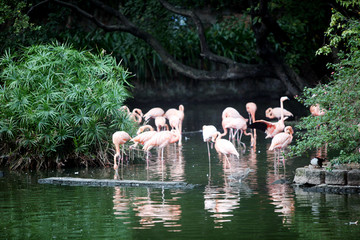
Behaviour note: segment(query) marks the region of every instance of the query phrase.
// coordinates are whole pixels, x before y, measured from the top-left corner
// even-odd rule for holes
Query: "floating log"
[[[159,181],[151,181],[129,180],[124,180],[102,179],[91,179],[83,178],[61,177],[51,177],[49,178],[39,179],[37,183],[44,184],[64,185],[73,186],[102,186],[113,187],[117,186],[128,187],[139,187],[160,188],[164,188],[168,189],[172,188],[191,189],[195,187],[195,184],[189,184],[185,182],[181,182]]]

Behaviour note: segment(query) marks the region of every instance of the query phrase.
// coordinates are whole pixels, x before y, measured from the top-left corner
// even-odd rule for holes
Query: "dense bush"
[[[109,148],[113,149],[111,138],[113,132],[120,129],[132,133],[133,124],[120,113],[119,109],[125,100],[130,96],[127,88],[130,86],[127,81],[129,74],[113,57],[104,54],[94,55],[87,51],[78,51],[66,45],[53,44],[49,45],[38,45],[27,48],[18,54],[6,53],[0,60],[1,73],[0,78],[0,135],[2,158],[13,168],[48,167],[62,164],[66,161],[74,160],[78,165],[92,163],[104,166],[108,161]]]
[[[332,70],[332,78],[328,84],[320,84],[314,88],[306,88],[299,100],[308,107],[317,104],[327,112],[322,116],[315,117],[311,116],[303,118],[297,127],[300,131],[297,135],[297,143],[292,149],[295,154],[299,155],[310,149],[317,148],[326,145],[328,150],[335,153],[331,163],[339,163],[360,162],[359,145],[360,147],[360,59],[360,22],[356,20],[347,19],[339,13],[334,10],[334,12],[330,26],[326,34],[329,38],[329,44],[318,50],[318,54],[327,54],[332,52],[332,49],[338,49],[338,61],[334,64],[327,64]]]

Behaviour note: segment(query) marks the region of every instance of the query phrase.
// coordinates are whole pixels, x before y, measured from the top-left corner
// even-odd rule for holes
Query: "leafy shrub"
[[[302,131],[297,134],[298,141],[292,149],[292,153],[299,155],[310,149],[320,147],[327,144],[328,150],[336,153],[331,163],[341,163],[360,162],[359,146],[360,140],[360,47],[359,35],[360,37],[360,22],[349,19],[345,19],[342,15],[334,10],[330,26],[326,34],[329,38],[329,44],[318,50],[318,54],[329,54],[334,47],[339,48],[338,61],[333,64],[328,64],[328,67],[332,69],[332,78],[329,84],[320,84],[314,88],[306,88],[299,99],[307,107],[317,104],[326,111],[325,115],[316,117],[311,116],[303,118],[296,128]]]
[[[69,46],[57,44],[31,46],[25,49],[18,55],[7,52],[0,60],[0,67],[2,71],[0,77],[0,132],[1,150],[5,156],[11,168],[49,167],[55,165],[62,165],[65,161],[74,160],[78,163],[88,164],[90,162],[105,165],[108,161],[109,146],[112,150],[111,136],[113,132],[120,129],[132,133],[133,125],[119,110],[123,103],[130,95],[127,89],[130,85],[127,81],[130,75],[112,56],[101,54],[97,56],[87,51],[78,51]]]

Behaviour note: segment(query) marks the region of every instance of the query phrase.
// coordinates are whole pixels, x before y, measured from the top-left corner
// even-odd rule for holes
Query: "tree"
[[[3,70],[0,75],[0,135],[2,158],[12,169],[23,168],[39,168],[50,167],[55,165],[60,166],[66,163],[104,165],[108,164],[109,147],[112,150],[111,134],[120,129],[132,134],[135,129],[135,123],[122,114],[119,109],[130,95],[128,91],[129,85],[127,81],[130,75],[113,57],[104,54],[94,55],[87,51],[78,51],[66,45],[51,44],[53,45],[33,45],[16,54],[6,53],[0,60],[0,66]]]
[[[329,54],[335,51],[339,60],[335,63],[329,63],[328,66],[332,71],[330,83],[320,84],[314,88],[305,88],[303,95],[298,98],[307,107],[317,104],[325,111],[325,115],[316,117],[310,116],[303,118],[297,126],[298,129],[296,145],[292,148],[292,154],[300,155],[311,149],[318,148],[326,145],[328,150],[335,153],[331,163],[339,163],[360,162],[360,120],[360,38],[359,3],[354,1],[339,1],[340,10],[334,8],[329,28],[326,34],[329,40],[328,43],[318,50],[316,54]],[[358,13],[354,14],[356,8]]]
[[[284,57],[290,49],[295,49],[299,40],[292,36],[293,32],[285,31],[277,22],[285,14],[279,11],[280,7],[273,7],[279,5],[291,6],[284,0],[271,1],[271,8],[268,0],[255,1],[251,7],[251,24],[257,43],[257,50],[261,60],[255,63],[241,62],[218,51],[214,51],[214,46],[209,44],[207,32],[201,20],[195,10],[196,4],[191,5],[187,8],[180,5],[181,1],[172,1],[173,5],[164,0],[143,2],[134,0],[118,5],[112,1],[107,1],[107,5],[103,1],[93,0],[84,2],[78,1],[44,0],[33,6],[29,12],[30,17],[36,9],[52,3],[72,10],[73,14],[89,20],[99,28],[107,32],[126,32],[142,40],[151,47],[162,62],[171,69],[191,79],[207,81],[212,80],[218,81],[263,78],[279,78],[286,85],[289,94],[298,94],[309,81],[304,73],[310,73],[310,68],[303,72],[302,77],[298,76],[300,72],[293,69],[305,64],[299,63],[290,66]],[[161,35],[161,31],[168,33],[169,28],[164,27],[168,25],[173,29],[183,27],[172,25],[171,19],[174,25],[174,18],[178,21],[184,20],[187,30],[186,34],[196,34],[196,43],[191,45],[190,49],[199,49],[198,55],[201,59],[202,64],[190,64],[186,62],[186,57],[182,59],[171,53],[166,40],[175,43],[179,41],[168,36]],[[149,22],[155,22],[147,16],[140,16],[148,4],[158,17],[153,26]],[[134,12],[128,10],[130,4],[140,4],[140,12],[133,16]],[[274,9],[278,11],[276,17],[272,16]],[[317,10],[322,9],[320,5]]]

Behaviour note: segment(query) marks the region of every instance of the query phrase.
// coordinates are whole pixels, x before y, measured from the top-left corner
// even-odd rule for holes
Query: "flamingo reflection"
[[[152,190],[147,187],[144,194],[140,192],[137,196],[133,196],[126,194],[125,188],[115,187],[113,201],[114,205],[113,209],[117,219],[126,220],[122,223],[131,224],[130,220],[126,221],[133,214],[130,212],[134,212],[135,216],[140,217],[139,222],[132,227],[135,229],[149,229],[153,227],[157,224],[162,223],[166,227],[181,227],[180,221],[182,212],[180,204],[175,204],[179,198],[177,195],[182,192],[178,191],[175,191],[169,194],[170,198],[166,198],[165,191],[164,189],[156,189]]]
[[[288,183],[286,179],[286,170],[284,167],[280,173],[278,162],[269,157],[268,164],[269,171],[267,173],[267,177],[266,182],[269,196],[271,201],[272,200],[271,204],[275,205],[274,211],[281,214],[283,225],[290,225],[292,222],[292,218],[294,214],[295,210],[294,201],[294,197],[292,191],[292,189]]]
[[[159,179],[163,180],[168,179],[174,181],[184,181],[185,163],[183,158],[182,147],[175,144],[170,144],[164,148],[163,156],[162,158],[159,149],[157,154],[152,155],[149,159],[149,165],[147,171],[148,179],[150,176],[154,179]]]
[[[180,227],[181,225],[179,222],[181,218],[181,206],[173,203],[177,201],[177,197],[172,197],[168,199],[165,199],[164,189],[158,190],[156,194],[159,194],[158,191],[161,191],[161,201],[152,199],[150,190],[148,188],[148,193],[147,197],[139,198],[141,199],[135,198],[134,207],[135,215],[140,217],[139,223],[142,225],[138,228],[144,229],[153,227],[157,223],[163,223],[165,227]]]
[[[222,228],[224,223],[230,222],[232,217],[234,216],[233,211],[240,207],[240,201],[242,197],[249,197],[252,193],[252,192],[246,182],[242,181],[241,184],[237,181],[232,181],[231,176],[235,173],[243,171],[248,167],[246,161],[239,161],[238,159],[230,158],[226,161],[225,155],[219,155],[220,161],[221,166],[223,170],[223,185],[221,186],[212,184],[211,175],[211,165],[209,165],[209,177],[207,186],[205,187],[204,196],[204,209],[209,212],[214,220],[215,228]],[[229,166],[228,161],[230,162],[231,168]]]

